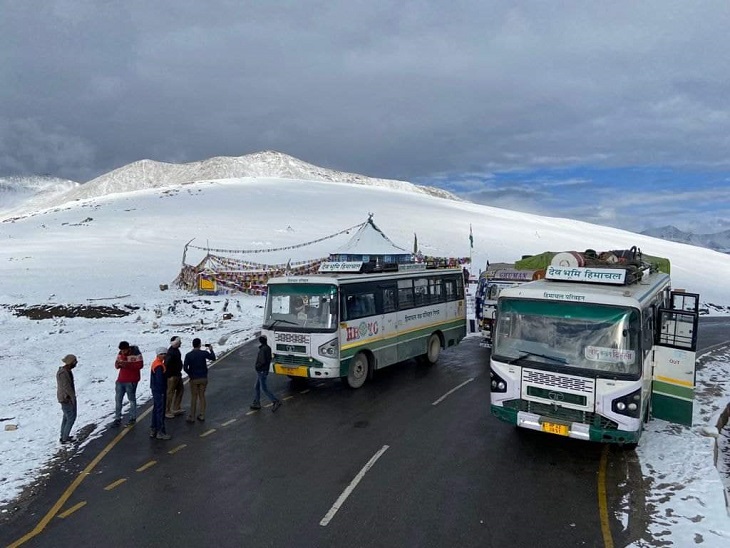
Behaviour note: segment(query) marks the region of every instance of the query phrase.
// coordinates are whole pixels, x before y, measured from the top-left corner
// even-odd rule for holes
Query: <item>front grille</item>
[[[553,419],[590,425],[605,430],[618,430],[618,423],[593,412],[588,412],[557,406],[526,400],[515,400],[505,401],[503,405],[514,410],[532,413],[548,419]]]
[[[278,364],[285,366],[302,366],[321,367],[323,366],[323,362],[305,357],[300,356],[276,354],[273,358],[273,361]]]
[[[523,368],[523,372],[522,379],[523,383],[533,384],[584,393],[593,394],[595,381],[589,378],[569,376],[556,374],[544,371]]]

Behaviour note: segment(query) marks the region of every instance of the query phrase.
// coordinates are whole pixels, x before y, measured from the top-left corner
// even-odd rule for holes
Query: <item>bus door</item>
[[[380,334],[383,341],[383,346],[380,352],[379,361],[385,364],[395,363],[398,361],[397,352],[397,299],[398,287],[396,281],[384,282],[378,284],[377,298],[379,299],[378,308],[382,312],[381,321]]]
[[[660,308],[658,312],[657,339],[654,351],[654,363],[652,381],[652,416],[668,421],[688,426],[692,425],[693,404],[695,383],[695,359],[697,343],[699,295],[682,292],[671,292],[671,308]]]

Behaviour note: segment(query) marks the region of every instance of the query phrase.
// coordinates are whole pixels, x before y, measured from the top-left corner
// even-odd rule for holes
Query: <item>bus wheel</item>
[[[427,349],[425,356],[426,362],[431,365],[436,363],[439,357],[441,349],[441,340],[437,334],[434,333],[428,338]]]
[[[369,362],[367,356],[361,352],[356,355],[351,363],[346,380],[348,386],[352,388],[359,388],[364,384],[367,378],[369,370]]]

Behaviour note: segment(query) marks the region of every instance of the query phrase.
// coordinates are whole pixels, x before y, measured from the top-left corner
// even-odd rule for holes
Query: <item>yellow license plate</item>
[[[287,367],[279,364],[275,364],[274,371],[278,374],[301,377],[308,377],[308,368],[305,366],[291,367]]]
[[[542,431],[563,436],[569,436],[569,428],[567,425],[559,424],[548,422],[542,422]]]

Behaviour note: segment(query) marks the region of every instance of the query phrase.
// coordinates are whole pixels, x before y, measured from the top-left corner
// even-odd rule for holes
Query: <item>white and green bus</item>
[[[436,363],[442,348],[456,345],[465,337],[466,327],[463,274],[459,269],[429,269],[422,265],[393,265],[394,271],[374,270],[366,273],[370,263],[323,263],[318,274],[274,278],[269,280],[262,333],[266,335],[272,348],[272,372],[293,378],[302,377],[325,379],[342,378],[350,387],[359,388],[377,370],[414,357],[420,357],[429,363]]]
[[[671,290],[670,276],[644,263],[630,265],[613,264],[596,267],[548,266],[545,279],[502,290],[498,301],[496,326],[491,357],[491,413],[500,419],[521,427],[584,440],[622,444],[631,447],[638,443],[643,425],[651,416],[687,425],[691,424],[695,377],[695,359],[699,295]]]

